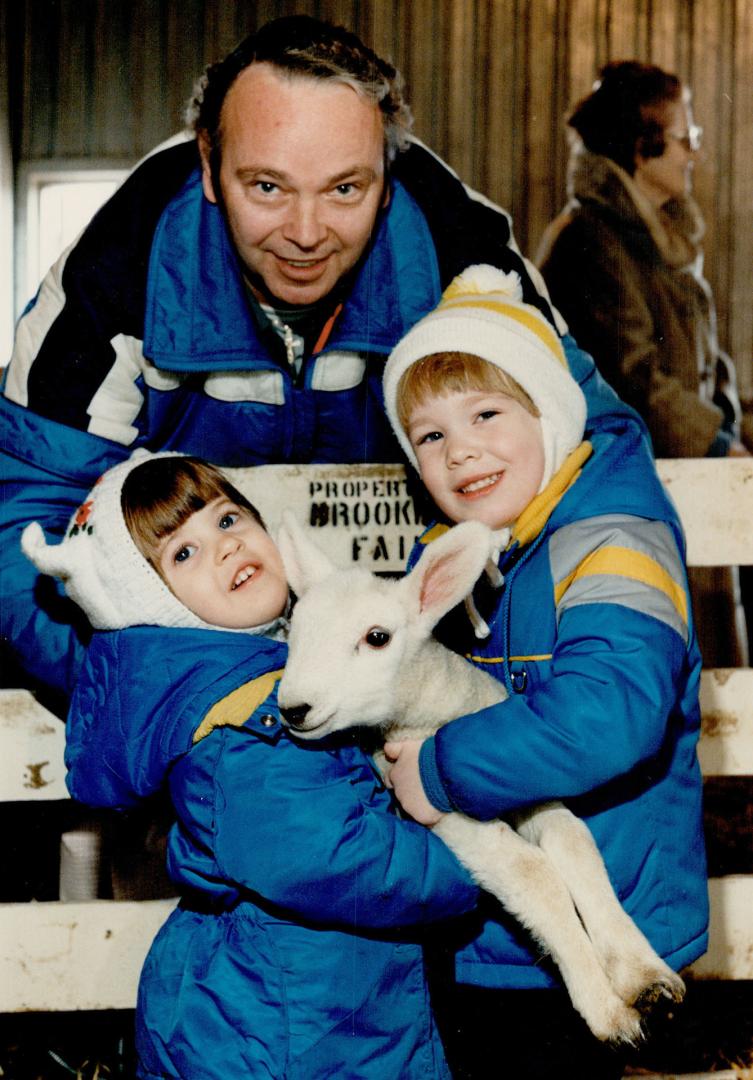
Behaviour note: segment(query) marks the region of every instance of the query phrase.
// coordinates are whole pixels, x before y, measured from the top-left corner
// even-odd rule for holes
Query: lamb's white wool
[[[432,632],[438,620],[470,593],[494,546],[493,534],[478,522],[461,523],[429,545],[413,571],[401,580],[380,579],[363,569],[338,570],[287,513],[278,539],[291,586],[300,599],[292,615],[289,658],[279,689],[279,703],[287,723],[300,739],[314,739],[354,725],[378,726],[390,740],[427,736],[453,718],[505,700],[501,684],[434,640]],[[661,960],[621,906],[612,889],[600,855],[586,825],[561,804],[552,802],[517,815],[511,822],[480,823],[458,813],[446,814],[434,829],[486,890],[492,893],[557,963],[574,1005],[599,1040],[634,1042],[641,1037],[641,1013],[663,995],[677,1001],[685,994],[682,980]]]

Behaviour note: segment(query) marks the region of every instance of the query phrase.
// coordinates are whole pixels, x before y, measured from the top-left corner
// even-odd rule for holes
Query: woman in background
[[[718,344],[713,296],[702,272],[703,219],[690,193],[695,160],[700,147],[701,130],[693,121],[689,91],[677,76],[654,66],[630,60],[606,64],[592,92],[577,105],[567,121],[573,133],[568,182],[569,203],[546,230],[537,259],[554,301],[584,350],[591,352],[604,377],[647,421],[657,457],[750,456],[740,434],[741,415],[734,365]],[[692,571],[691,583],[703,657],[707,667],[747,664],[745,619],[739,597],[738,573],[727,569]]]

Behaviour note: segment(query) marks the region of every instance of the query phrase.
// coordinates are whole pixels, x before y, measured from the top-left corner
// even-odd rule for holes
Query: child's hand
[[[434,825],[443,817],[442,812],[435,808],[426,797],[421,781],[418,764],[418,757],[423,740],[407,740],[398,742],[387,742],[384,747],[384,752],[388,761],[393,763],[384,776],[386,785],[393,790],[403,809],[417,822],[429,827]]]

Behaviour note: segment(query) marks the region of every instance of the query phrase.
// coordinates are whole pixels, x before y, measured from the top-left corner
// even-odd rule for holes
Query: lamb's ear
[[[479,522],[464,522],[452,528],[427,546],[416,567],[404,580],[403,587],[410,598],[412,617],[422,623],[427,635],[445,614],[469,595],[482,572],[493,548],[493,534],[488,527]]]
[[[330,575],[335,569],[334,565],[309,536],[307,531],[299,523],[292,511],[286,509],[282,516],[282,523],[278,532],[278,545],[289,584],[296,594],[300,596],[315,583]]]

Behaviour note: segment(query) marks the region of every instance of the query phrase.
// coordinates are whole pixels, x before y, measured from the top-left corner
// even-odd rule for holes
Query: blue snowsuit
[[[315,746],[296,742],[279,723],[274,674],[285,665],[286,646],[266,638],[220,631],[143,627],[94,635],[72,703],[67,730],[68,783],[72,796],[91,805],[128,809],[167,785],[177,818],[168,838],[168,868],[183,898],[156,938],[142,972],[137,1012],[138,1075],[149,1080],[221,1080],[244,1077],[273,1080],[374,1080],[448,1077],[444,1057],[429,1006],[420,942],[423,924],[463,913],[475,906],[477,890],[446,847],[422,827],[399,819],[368,757],[351,739]]]
[[[501,594],[480,584],[476,591],[477,607],[492,631],[486,641],[475,640],[464,612],[441,627],[442,639],[506,684],[508,700],[447,725],[423,745],[418,762],[429,801],[442,810],[457,809],[484,821],[521,807],[559,798],[585,820],[597,841],[619,900],[656,949],[677,970],[697,959],[707,948],[708,898],[701,809],[702,783],[696,748],[700,727],[698,695],[701,661],[695,638],[684,564],[684,540],[678,518],[654,471],[646,471],[629,432],[619,436],[600,434],[574,452],[546,488],[524,511],[498,564],[504,578]],[[456,975],[459,982],[497,988],[542,988],[559,985],[556,972],[538,956],[519,927],[490,900],[477,915],[475,932],[456,953]]]

